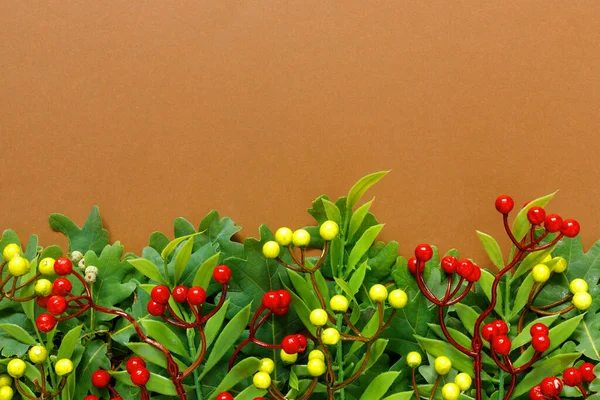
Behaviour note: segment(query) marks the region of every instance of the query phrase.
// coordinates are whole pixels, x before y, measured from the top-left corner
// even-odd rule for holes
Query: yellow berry
[[[416,368],[420,366],[422,361],[422,357],[419,352],[413,351],[409,352],[406,358],[407,365],[411,368]]]
[[[532,268],[532,275],[535,282],[540,283],[546,282],[549,279],[550,275],[550,269],[544,264],[538,264]]]
[[[34,346],[28,351],[28,355],[31,362],[35,364],[40,364],[44,362],[47,358],[48,354],[48,352],[46,348],[38,345],[39,346]]]
[[[542,261],[542,263],[547,263],[551,261],[552,260],[552,256],[551,255],[547,255]]]
[[[369,296],[371,300],[379,303],[385,301],[388,295],[387,288],[384,286],[380,284],[375,284],[370,288],[369,292]]]
[[[5,260],[5,261],[9,262],[12,258],[16,256],[20,256],[22,253],[21,249],[18,244],[13,243],[9,243],[11,244],[6,245],[3,250],[3,256]]]
[[[293,232],[293,234],[292,243],[293,241],[294,246],[299,247],[303,247],[307,246],[310,242],[310,236],[309,232],[304,229],[299,229]]]
[[[324,344],[329,345],[335,345],[339,342],[340,338],[340,334],[338,330],[334,328],[326,328],[321,334],[321,339]]]
[[[339,227],[337,223],[333,221],[329,220],[323,223],[320,227],[319,231],[320,235],[324,240],[329,241],[334,239],[338,235],[339,231]]]
[[[587,292],[578,292],[573,295],[572,302],[572,304],[579,310],[586,310],[591,306],[592,302],[592,296]]]
[[[8,269],[9,273],[13,276],[20,276],[24,275],[28,273],[30,269],[30,265],[29,261],[25,258],[20,256],[14,256],[8,263]]]
[[[7,371],[10,376],[14,378],[18,378],[22,377],[25,373],[26,369],[26,365],[25,362],[20,359],[13,359],[8,363],[7,367]]]
[[[62,376],[70,374],[73,370],[74,366],[71,360],[67,359],[61,359],[56,362],[55,367],[55,371],[58,376]]]
[[[11,386],[13,379],[7,374],[0,374],[0,388],[6,386]]]
[[[275,239],[277,243],[281,246],[288,246],[292,241],[293,234],[292,230],[286,227],[281,227],[276,231],[275,235]]]
[[[389,293],[388,300],[389,304],[394,308],[397,309],[404,308],[407,303],[408,299],[407,295],[403,290],[399,289],[396,289]]]
[[[315,359],[319,359],[323,361],[325,360],[324,354],[322,351],[318,350],[313,350],[309,353],[308,358],[310,360]]]
[[[459,386],[454,383],[446,383],[442,388],[442,398],[445,400],[456,400],[459,398],[460,394],[460,390]]]
[[[280,253],[280,247],[278,243],[274,241],[267,241],[263,246],[262,250],[263,254],[266,258],[273,259],[278,257]]]
[[[472,380],[471,376],[466,373],[463,372],[456,375],[454,382],[459,388],[461,391],[465,391],[469,389],[470,388],[472,384]]]
[[[587,292],[588,290],[588,283],[584,280],[579,278],[572,280],[569,286],[570,291],[574,294],[580,292]]]
[[[35,293],[40,296],[48,296],[51,292],[52,294],[52,284],[49,280],[45,279],[38,279],[35,284],[34,289]]]
[[[313,325],[318,326],[322,326],[326,324],[328,320],[328,316],[326,311],[322,309],[316,309],[311,312],[310,317],[310,321]]]
[[[553,269],[553,272],[560,273],[564,272],[567,268],[567,262],[564,258],[560,257],[559,256]]]
[[[55,261],[53,258],[47,257],[43,259],[39,263],[38,267],[38,271],[43,275],[50,276],[55,274],[54,265]]]
[[[320,376],[325,372],[326,368],[324,361],[317,358],[309,359],[309,360],[307,364],[307,369],[310,375],[314,377]]]
[[[333,311],[342,312],[346,312],[349,306],[349,302],[347,298],[342,295],[334,295],[330,300],[330,306]]]
[[[452,367],[452,364],[449,358],[445,356],[441,356],[436,358],[434,362],[434,366],[435,372],[439,375],[447,375],[450,371]]]
[[[264,358],[260,360],[259,369],[260,372],[264,372],[268,374],[272,373],[274,370],[274,363],[272,359],[268,358]]]
[[[298,354],[291,354],[287,353],[282,349],[280,352],[280,357],[283,362],[289,364],[295,363],[298,357]]]
[[[4,387],[0,387],[0,400],[10,400],[13,398],[14,394],[14,393],[13,389],[9,386],[2,386]]]
[[[264,372],[257,372],[253,377],[253,384],[256,388],[260,389],[265,390],[270,387],[271,383],[271,380],[270,375]]]

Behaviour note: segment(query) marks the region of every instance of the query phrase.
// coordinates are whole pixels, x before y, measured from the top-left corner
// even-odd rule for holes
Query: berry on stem
[[[507,214],[511,212],[514,207],[514,202],[512,198],[510,196],[506,195],[501,195],[496,199],[495,203],[495,207],[497,211],[503,214]]]
[[[41,364],[47,359],[48,353],[47,349],[43,346],[37,345],[38,346],[34,346],[28,351],[28,355],[31,362],[35,364]]]
[[[451,274],[455,273],[458,265],[458,260],[453,256],[446,256],[442,258],[441,262],[441,266],[445,273],[450,274]]]
[[[476,282],[480,279],[481,275],[481,271],[480,267],[474,264],[473,265],[473,269],[470,275],[464,278],[469,282]]]
[[[50,297],[47,303],[47,308],[49,313],[56,316],[63,314],[67,308],[67,302],[63,296],[54,295]]]
[[[158,285],[153,288],[151,292],[151,299],[157,303],[164,305],[167,304],[170,297],[170,291],[168,287],[164,285]]]
[[[320,226],[319,233],[321,237],[322,238],[327,241],[330,241],[337,237],[339,232],[339,227],[337,223],[333,221],[329,220],[327,221],[326,221]]]
[[[34,292],[39,296],[47,296],[51,294],[53,290],[53,283],[46,279],[38,279],[35,284],[34,288]]]
[[[330,300],[330,306],[333,311],[340,312],[345,312],[347,311],[349,306],[349,302],[347,298],[342,295],[334,295]]]
[[[507,336],[503,335],[498,335],[493,338],[491,343],[493,351],[501,355],[507,355],[510,353],[511,343],[510,339]]]
[[[309,353],[308,358],[309,360],[317,358],[323,361],[325,360],[323,351],[318,350],[313,350]]]
[[[225,284],[228,283],[231,278],[232,273],[231,272],[230,268],[225,265],[219,265],[221,266],[217,266],[213,272],[213,277],[215,281],[221,284]]]
[[[592,302],[592,298],[590,294],[586,292],[579,292],[574,294],[572,299],[572,303],[577,309],[582,311],[586,310],[591,306]]]
[[[93,373],[91,378],[93,386],[100,389],[107,388],[110,383],[111,376],[110,375],[107,371],[101,369],[99,370],[98,370]]]
[[[422,361],[422,357],[419,352],[414,351],[407,353],[406,359],[407,365],[411,368],[416,368],[420,366]]]
[[[26,369],[26,365],[24,361],[20,359],[12,359],[7,365],[7,373],[12,377],[17,379],[21,377],[25,374]]]
[[[458,385],[454,383],[450,382],[451,383],[446,383],[442,388],[442,398],[445,400],[456,400],[459,398],[460,394],[460,389]]]
[[[275,236],[275,240],[278,245],[283,246],[288,246],[292,241],[293,234],[292,230],[286,227],[281,227],[276,231]],[[265,250],[263,246],[263,254]]]
[[[131,375],[136,368],[139,367],[146,367],[146,363],[145,362],[142,358],[137,356],[130,357],[126,364],[126,371]]]
[[[56,362],[55,367],[55,373],[59,376],[64,376],[69,374],[73,371],[74,367],[73,363],[71,360],[64,358],[66,359],[61,359]]]
[[[395,309],[400,309],[406,306],[408,299],[406,292],[400,289],[396,289],[389,293],[388,300],[389,304]]]
[[[415,252],[415,256],[419,261],[426,262],[430,260],[433,256],[433,251],[430,245],[426,244],[421,244],[416,247]]]
[[[46,333],[50,332],[56,326],[57,322],[56,318],[52,315],[50,314],[44,313],[39,315],[36,319],[36,326],[39,331]]]
[[[561,380],[553,376],[549,377],[543,379],[540,385],[542,393],[547,396],[554,397],[558,396],[561,392],[563,388],[563,384],[562,384]]]
[[[223,392],[219,394],[218,394],[215,400],[234,400],[234,396],[227,392]]]
[[[13,398],[14,394],[14,393],[13,389],[9,386],[0,386],[0,400],[10,400]]]
[[[582,379],[586,382],[589,383],[593,381],[596,377],[593,371],[595,366],[591,363],[587,362],[580,365],[579,370],[581,374]]]
[[[474,267],[473,263],[469,260],[465,259],[459,261],[456,272],[460,277],[465,278],[469,277],[473,271]]]
[[[283,289],[277,290],[278,295],[280,300],[279,305],[280,308],[287,308],[289,307],[291,303],[291,299],[292,299],[290,294],[287,290]]]
[[[281,349],[280,353],[280,357],[283,362],[289,364],[295,363],[298,357],[298,354],[296,353],[291,354],[286,352],[285,350]]]
[[[587,292],[589,288],[588,283],[584,280],[580,278],[576,278],[570,282],[569,287],[570,291],[574,294],[580,292]]]
[[[150,314],[154,316],[159,316],[163,315],[167,307],[163,304],[158,303],[153,300],[150,300],[147,305],[147,309]]]
[[[43,259],[42,259],[38,265],[38,272],[39,272],[43,275],[49,276],[57,274],[56,273],[54,267],[55,261],[53,258],[47,257]]]
[[[53,282],[52,287],[52,292],[56,295],[63,296],[67,296],[72,290],[72,283],[66,278],[58,278]]]
[[[340,338],[340,334],[338,330],[334,328],[326,328],[321,334],[321,339],[324,344],[329,345],[335,345],[339,342]]]
[[[54,270],[56,274],[63,276],[69,275],[72,271],[73,267],[71,260],[66,257],[59,257],[54,263]]]
[[[323,360],[317,358],[313,358],[308,361],[307,365],[307,369],[310,375],[314,377],[316,377],[320,376],[325,372],[326,368],[325,364]]]
[[[30,269],[30,263],[26,258],[15,255],[8,263],[8,270],[9,274],[16,277],[24,275],[28,273]]]
[[[531,343],[534,350],[541,353],[545,352],[549,348],[551,343],[549,337],[546,335],[538,335],[532,337]]]
[[[270,375],[264,372],[257,372],[253,377],[253,385],[257,388],[263,390],[265,390],[270,387],[271,383],[271,380]]]
[[[542,393],[541,386],[539,385],[535,385],[529,392],[529,399],[532,400],[544,400],[546,399],[545,395]]]
[[[300,351],[301,345],[301,344],[296,335],[289,335],[285,337],[284,337],[281,343],[281,347],[286,353],[291,354],[296,354]]]
[[[444,356],[439,356],[441,357],[437,357],[434,361],[434,368],[435,372],[439,375],[447,375],[450,371],[452,367],[452,363],[450,359],[448,357]]]
[[[572,238],[578,235],[580,231],[580,226],[578,222],[576,220],[572,219],[567,219],[563,221],[563,222],[560,229],[560,232],[566,237]]]
[[[419,263],[416,258],[417,257],[411,257],[408,261],[407,266],[411,274],[415,275],[417,270],[417,267]],[[424,269],[424,263],[420,268],[420,272],[422,272]]]
[[[549,267],[544,264],[536,264],[532,269],[532,276],[534,281],[538,283],[542,283],[547,281],[550,277],[551,273]]]
[[[148,381],[149,381],[150,377],[150,372],[144,367],[136,367],[132,372],[130,375],[131,380],[134,385],[139,386],[145,386]]]
[[[316,326],[322,326],[326,324],[328,320],[328,316],[326,311],[322,309],[318,308],[320,309],[315,309],[311,311],[309,318],[311,323],[312,324]]]
[[[507,325],[504,321],[500,320],[496,320],[491,323],[496,326],[499,335],[507,335],[509,330]]]
[[[269,291],[264,294],[262,300],[262,305],[266,308],[270,310],[274,310],[280,306],[281,299],[277,292],[275,291]]]
[[[273,360],[269,358],[264,358],[260,360],[259,369],[259,371],[268,373],[269,374],[273,372],[275,367]]]
[[[566,386],[570,386],[572,387],[577,386],[581,383],[582,379],[582,376],[580,370],[574,367],[571,367],[566,369],[563,373],[563,381]]]
[[[9,243],[11,244],[6,245],[3,250],[3,256],[5,261],[9,262],[12,258],[16,256],[20,256],[22,253],[20,246],[14,243]]]
[[[206,292],[202,287],[198,286],[194,286],[189,289],[187,293],[187,299],[191,305],[196,305],[194,306],[202,305],[205,301],[207,296]]]
[[[460,389],[461,391],[465,391],[469,389],[470,388],[472,384],[472,380],[471,376],[466,373],[463,372],[456,375],[454,382]]]
[[[543,208],[538,206],[534,206],[529,209],[527,213],[527,217],[529,221],[532,225],[541,225],[544,221],[546,216],[546,212]]]
[[[530,334],[532,338],[538,336],[547,336],[549,332],[548,328],[545,324],[541,323],[536,323],[531,326],[530,330]]]
[[[292,243],[297,247],[303,247],[308,246],[309,243],[311,238],[309,232],[304,229],[299,229],[295,231],[294,230],[292,237]]]
[[[384,301],[385,301],[388,296],[387,288],[383,285],[379,284],[375,284],[370,288],[369,293],[370,300],[380,303]]]
[[[562,225],[563,221],[561,217],[559,215],[555,214],[549,214],[544,220],[544,227],[548,232],[553,233],[558,232],[560,229]]]
[[[183,286],[179,285],[181,286],[176,286],[173,290],[172,295],[174,300],[178,303],[185,303],[187,299],[188,289],[186,286]]]
[[[262,252],[265,257],[269,259],[274,259],[278,257],[280,253],[280,245],[275,241],[268,241],[263,245],[262,250]]]
[[[483,339],[487,341],[487,342],[491,342],[492,338],[497,335],[499,334],[499,332],[498,328],[495,324],[491,323],[487,323],[489,324],[485,324],[482,328],[482,332],[481,332]]]

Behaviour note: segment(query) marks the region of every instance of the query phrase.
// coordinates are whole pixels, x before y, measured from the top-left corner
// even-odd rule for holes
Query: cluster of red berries
[[[200,306],[205,302],[207,295],[205,290],[199,286],[195,286],[190,288],[181,285],[174,288],[172,293],[166,285],[156,285],[151,292],[151,299],[147,305],[148,312],[154,316],[160,316],[165,313],[168,302],[172,294],[174,300],[179,303],[188,303],[193,306]],[[213,277],[219,284],[226,284],[231,278],[231,270],[226,265],[221,265],[216,267],[213,273]]]
[[[481,276],[481,271],[480,267],[474,264],[468,259],[459,260],[452,256],[444,256],[441,261],[441,267],[447,275],[456,273],[469,282],[477,282]],[[423,266],[420,271],[421,273],[425,262],[429,261],[433,256],[433,250],[429,244],[419,244],[415,250],[415,257],[410,258],[408,261],[408,269],[413,275],[416,274],[419,263],[422,262]]]
[[[227,392],[223,392],[219,394],[218,394],[215,400],[234,400],[234,396]],[[266,400],[265,398],[261,397],[257,397],[252,400]]]
[[[508,333],[508,327],[504,321],[497,320],[493,322],[486,324],[482,327],[482,337],[487,341],[491,343],[492,350],[501,355],[509,355],[511,347],[511,342],[507,335]],[[550,346],[550,340],[548,334],[549,331],[546,325],[539,323],[535,323],[530,329],[530,333],[532,337],[532,346],[536,352],[544,353]]]
[[[530,223],[535,226],[539,225],[539,226],[543,225],[546,231],[552,233],[560,232],[563,235],[570,238],[577,236],[580,230],[580,224],[574,219],[567,219],[563,220],[558,214],[551,214],[547,215],[543,207],[533,206],[527,212],[527,217]],[[514,207],[514,201],[510,196],[502,195],[496,199],[495,206],[498,212],[499,212],[506,216]],[[524,208],[529,204],[527,203],[522,207]]]
[[[145,386],[150,378],[150,373],[146,367],[145,361],[141,357],[135,356],[129,359],[126,364],[126,369],[130,376],[132,383],[137,386]]]
[[[265,293],[262,300],[262,304],[266,309],[270,310],[275,314],[279,316],[283,316],[288,312],[291,301],[291,297],[290,293],[286,290],[281,289],[276,291],[270,291]]]
[[[584,396],[585,398],[586,394],[582,382],[591,383],[596,377],[594,373],[594,365],[588,362],[585,363],[581,364],[579,368],[573,367],[568,368],[564,371],[562,380],[553,376],[544,378],[540,384],[533,387],[529,393],[529,398],[532,400],[542,400],[550,398],[557,399],[563,388],[563,384],[572,387],[578,387]]]
[[[306,350],[307,346],[307,340],[305,336],[301,334],[296,334],[292,335],[289,335],[283,338],[281,343],[281,347],[284,352],[288,354],[293,354],[302,353]]]

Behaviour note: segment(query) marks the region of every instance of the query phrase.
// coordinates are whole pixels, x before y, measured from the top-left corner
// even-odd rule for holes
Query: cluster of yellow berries
[[[572,294],[573,294],[572,303],[578,310],[587,310],[591,306],[592,302],[592,296],[588,292],[588,283],[582,279],[578,278],[571,281],[569,285],[569,288]]]
[[[14,395],[14,391],[11,386],[12,382],[12,378],[7,374],[0,374],[0,400],[10,400],[12,399]]]
[[[278,257],[281,251],[280,247],[285,247],[291,245],[298,247],[305,247],[309,245],[311,238],[310,233],[304,229],[299,229],[293,232],[290,228],[282,227],[275,232],[275,240],[266,242],[263,246],[262,250],[263,254],[266,258],[274,259]],[[326,221],[320,226],[319,231],[321,238],[327,241],[333,240],[339,233],[339,227],[336,222],[328,220]]]
[[[567,263],[565,259],[561,257],[558,257],[554,259],[549,255],[541,263],[534,266],[531,271],[532,276],[534,281],[538,283],[543,283],[547,281],[550,277],[552,273],[560,273],[564,272],[567,268]],[[549,267],[548,264],[554,264],[552,268]]]
[[[3,256],[6,262],[8,262],[8,270],[9,274],[16,277],[21,276],[27,274],[30,270],[30,263],[26,258],[22,257],[22,250],[17,244],[11,243],[6,246],[3,250]]]
[[[379,303],[383,303],[387,299],[390,306],[396,309],[402,308],[406,305],[408,300],[407,295],[404,291],[400,289],[396,289],[392,291],[388,294],[387,288],[383,285],[379,284],[375,284],[370,288],[369,292],[369,296],[372,301]]]
[[[454,381],[445,384],[442,388],[442,396],[444,400],[456,400],[460,397],[460,393],[469,390],[472,384],[472,380],[471,376],[464,372],[456,375]],[[441,376],[447,375],[452,370],[452,361],[447,357],[441,356],[434,359],[434,369],[437,374]],[[421,355],[417,352],[414,351],[409,353],[406,358],[407,365],[411,368],[416,368],[420,366],[422,361]]]
[[[259,389],[264,390],[270,387],[271,383],[271,379],[270,375],[274,370],[275,366],[273,360],[269,358],[264,358],[260,360],[258,372],[255,373],[253,377],[253,385]]]

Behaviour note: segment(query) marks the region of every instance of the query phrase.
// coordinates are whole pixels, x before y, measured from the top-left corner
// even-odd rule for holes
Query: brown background
[[[500,236],[502,223],[492,204],[499,193],[511,193],[519,203],[561,188],[551,210],[581,220],[586,246],[600,236],[598,136],[600,129],[600,1],[401,1],[389,2],[339,1],[209,1],[0,1],[0,168],[1,174],[0,229],[13,228],[22,236],[38,232],[46,245],[63,239],[48,228],[47,218],[51,212],[63,212],[82,224],[93,203],[99,205],[113,240],[119,239],[132,251],[139,252],[153,230],[170,231],[173,218],[183,215],[195,224],[213,207],[243,226],[243,236],[255,236],[260,223],[297,227],[312,220],[304,211],[321,192],[340,197],[361,175],[381,169],[393,169],[367,196],[378,196],[372,210],[386,225],[381,237],[399,241],[403,255],[425,240],[446,249],[454,246],[480,260],[484,257],[474,231],[478,229]]]

